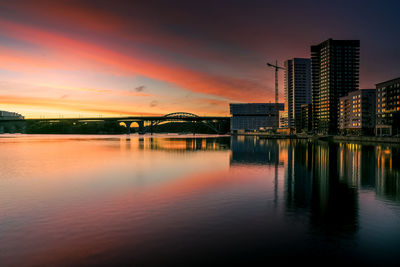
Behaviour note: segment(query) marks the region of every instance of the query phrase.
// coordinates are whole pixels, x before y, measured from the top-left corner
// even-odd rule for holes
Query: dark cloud
[[[146,87],[144,85],[140,85],[142,86],[139,86],[133,89],[137,92],[142,92]]]
[[[150,107],[156,107],[158,105],[158,101],[154,100],[150,102]]]
[[[0,17],[47,29],[88,40],[95,40],[99,44],[131,57],[135,56],[149,64],[137,66],[134,61],[131,69],[138,70],[144,76],[173,84],[193,92],[220,96],[237,101],[267,101],[273,98],[274,73],[270,69],[266,69],[264,62],[278,60],[279,65],[291,57],[310,57],[310,45],[317,44],[329,38],[340,39],[361,39],[360,88],[373,88],[375,83],[396,77],[400,74],[398,43],[400,42],[398,13],[400,1],[353,0],[321,1],[313,0],[296,1],[228,0],[212,1],[156,0],[138,1],[80,0],[60,1],[41,0],[31,4],[23,4],[24,1],[1,1],[8,5],[0,4]],[[130,87],[131,92],[146,92],[146,86]],[[279,86],[283,87],[283,73],[279,73]],[[188,93],[184,98],[191,98]]]

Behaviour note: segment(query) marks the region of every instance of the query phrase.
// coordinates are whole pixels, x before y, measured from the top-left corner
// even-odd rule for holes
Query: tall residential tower
[[[339,98],[345,96],[350,92],[358,90],[359,84],[359,68],[360,40],[336,40],[328,39],[320,44],[311,47],[311,65],[312,87],[313,121],[313,128],[314,132],[326,134],[333,134],[338,132]]]
[[[287,109],[288,115],[288,127],[293,129],[294,127],[298,132],[301,127],[301,106],[305,104],[311,104],[311,78],[310,59],[302,58],[295,58],[285,61],[285,109]]]

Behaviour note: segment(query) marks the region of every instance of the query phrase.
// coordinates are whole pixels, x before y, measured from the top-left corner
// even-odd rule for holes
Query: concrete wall
[[[25,133],[26,131],[26,123],[25,121],[21,121],[11,122],[13,121],[2,122],[0,119],[0,134],[7,133]]]

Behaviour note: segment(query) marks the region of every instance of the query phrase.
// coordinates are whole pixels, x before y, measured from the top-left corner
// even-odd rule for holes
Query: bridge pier
[[[139,131],[137,132],[141,135],[145,134],[144,123],[144,121],[136,121],[137,124],[138,122],[139,127]]]
[[[127,133],[129,136],[131,132],[130,128],[131,128],[132,121],[123,121],[125,124],[127,129]]]
[[[121,121],[124,122],[127,128],[127,134],[130,135],[131,133],[131,124],[135,122],[136,123],[138,124],[139,128],[138,132],[140,135],[145,134],[144,123],[144,121]]]
[[[151,121],[150,124],[150,134],[153,135],[153,129],[154,121]]]

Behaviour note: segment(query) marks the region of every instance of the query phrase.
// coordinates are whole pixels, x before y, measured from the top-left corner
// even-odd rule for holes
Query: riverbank
[[[366,136],[351,136],[329,135],[304,135],[300,134],[296,135],[271,134],[267,133],[253,133],[249,132],[251,133],[232,134],[232,136],[256,136],[263,139],[297,139],[320,140],[324,141],[345,142],[360,142],[383,143],[400,143],[400,137],[388,137]]]
[[[277,134],[273,134],[261,132],[248,132],[244,133],[231,133],[231,136],[256,136],[260,138],[271,139],[308,139],[313,137],[310,135],[295,135]]]
[[[337,141],[344,142],[342,141],[349,142],[363,142],[382,143],[399,143],[400,145],[400,138],[398,137],[386,137],[368,136],[333,136],[332,139],[333,141]]]

